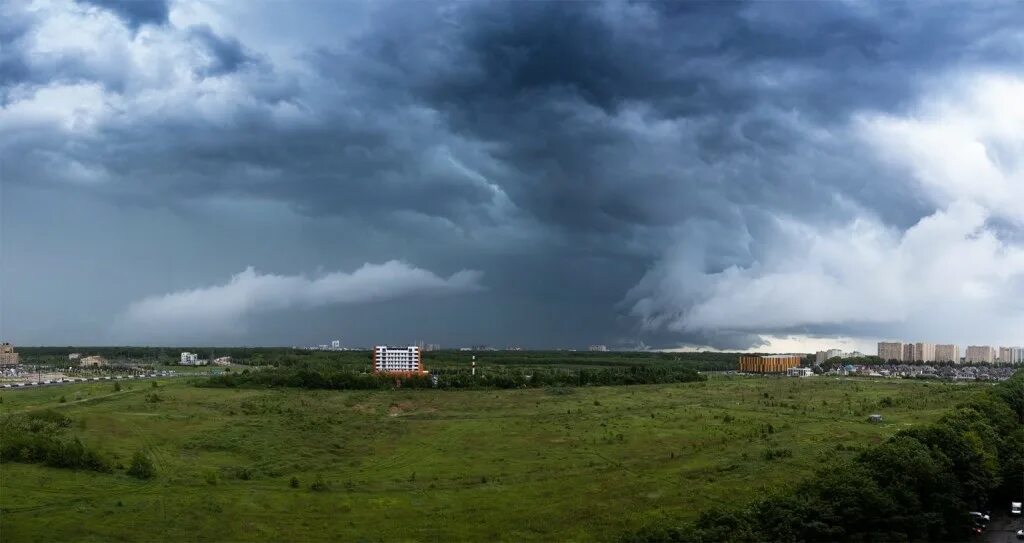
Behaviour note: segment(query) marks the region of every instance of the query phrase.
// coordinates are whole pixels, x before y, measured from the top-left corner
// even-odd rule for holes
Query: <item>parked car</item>
[[[1021,529],[1016,532],[1016,538],[1024,540],[1024,529]]]
[[[976,522],[980,522],[987,523],[990,519],[990,515],[981,512],[973,511],[968,513]]]
[[[1022,514],[1022,502],[1011,502],[1010,514],[1018,516]]]

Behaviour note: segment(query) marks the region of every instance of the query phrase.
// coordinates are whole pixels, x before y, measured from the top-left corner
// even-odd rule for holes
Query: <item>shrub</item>
[[[253,477],[253,472],[250,468],[244,467],[238,467],[234,469],[234,476],[241,480],[251,480]]]
[[[290,479],[290,487],[293,488],[299,488],[300,484],[300,482],[298,478],[294,476]]]
[[[769,448],[762,452],[762,458],[769,461],[776,460],[774,459],[788,458],[792,456],[792,452],[790,449],[780,448]]]
[[[149,479],[155,476],[156,472],[155,467],[151,460],[142,450],[138,450],[133,455],[129,469],[127,470],[127,474],[138,479]]]
[[[315,481],[310,485],[310,489],[314,491],[320,492],[327,491],[329,488],[327,483],[323,480],[322,476],[318,475]]]
[[[113,390],[116,392],[118,392],[122,390],[121,384],[119,382],[115,382],[113,386]]]

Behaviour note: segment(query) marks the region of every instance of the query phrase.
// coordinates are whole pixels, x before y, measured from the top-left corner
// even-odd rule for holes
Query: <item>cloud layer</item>
[[[5,262],[30,261],[40,253],[34,231],[55,232],[47,254],[67,254],[83,243],[97,251],[135,231],[164,235],[165,225],[139,225],[137,213],[168,214],[179,220],[169,237],[201,258],[187,271],[189,284],[210,284],[245,265],[281,270],[273,256],[255,260],[265,228],[299,232],[276,246],[309,269],[337,269],[399,257],[435,269],[478,269],[488,273],[488,303],[442,315],[444,342],[579,346],[591,343],[751,347],[774,333],[858,337],[918,335],[948,341],[1024,342],[1013,328],[1021,320],[1022,173],[1021,109],[1024,10],[1013,4],[951,3],[946,10],[894,3],[460,2],[235,5],[184,0],[122,3],[54,0],[0,5],[0,141],[5,215],[25,223],[1,248]],[[44,306],[56,313],[79,292],[101,292],[122,307],[141,296],[74,272],[72,262],[0,276],[15,333],[57,342],[63,331],[86,330],[88,319],[69,322],[48,333],[33,331],[16,316]],[[131,257],[143,277],[163,277],[159,248],[139,248]],[[36,201],[83,209],[67,224],[37,218],[44,210]],[[267,318],[266,328],[246,331],[249,341],[294,342]],[[412,336],[423,323],[399,316],[380,323]],[[233,225],[232,238],[194,232],[192,224]],[[331,316],[352,329],[365,319],[341,312]],[[175,289],[146,284],[147,294]],[[101,222],[85,210],[102,206]]]
[[[160,296],[149,297],[131,304],[119,320],[117,332],[127,337],[157,338],[180,337],[215,339],[224,334],[236,335],[245,330],[247,317],[294,308],[314,308],[319,306],[361,304],[424,296],[438,296],[478,291],[482,289],[480,271],[463,270],[445,278],[426,270],[397,261],[390,261],[383,264],[366,264],[351,273],[332,272],[313,279],[302,276],[289,276],[259,273],[251,267],[235,275],[225,284],[176,292]]]

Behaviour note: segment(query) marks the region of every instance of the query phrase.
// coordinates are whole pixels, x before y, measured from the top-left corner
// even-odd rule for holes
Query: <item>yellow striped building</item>
[[[790,368],[799,366],[802,361],[802,356],[798,355],[741,355],[739,361],[739,371],[747,373],[784,373]]]

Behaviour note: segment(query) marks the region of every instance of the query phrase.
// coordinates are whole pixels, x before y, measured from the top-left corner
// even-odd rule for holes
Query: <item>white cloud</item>
[[[627,296],[632,311],[647,327],[681,331],[731,331],[764,334],[809,331],[849,335],[851,330],[871,330],[896,338],[965,343],[1024,344],[1024,210],[1024,161],[1024,109],[1014,104],[1011,91],[1024,92],[1024,79],[980,77],[957,87],[953,93],[926,100],[913,117],[863,116],[853,123],[854,138],[869,142],[889,162],[912,174],[906,179],[931,201],[935,210],[904,231],[885,224],[868,212],[849,223],[825,227],[783,215],[761,216],[769,225],[739,242],[750,261],[717,269],[710,267],[707,254],[724,243],[699,224],[689,223],[678,232],[676,244]]]
[[[311,308],[320,306],[368,303],[425,295],[445,295],[481,290],[481,271],[463,270],[445,278],[430,271],[397,261],[390,261],[383,264],[366,264],[351,273],[332,272],[313,279],[300,275],[294,276],[259,273],[251,267],[235,275],[225,284],[182,291],[146,298],[131,304],[115,324],[115,331],[128,337],[161,338],[194,338],[236,333],[244,330],[246,316],[294,308]]]
[[[1024,226],[1024,147],[1024,84],[1024,78],[986,75],[966,79],[953,87],[952,91],[926,100],[913,116],[903,117],[875,114],[865,115],[858,119],[855,127],[859,136],[876,150],[881,157],[910,173],[929,199],[940,208],[956,201],[974,201],[996,216]]]

